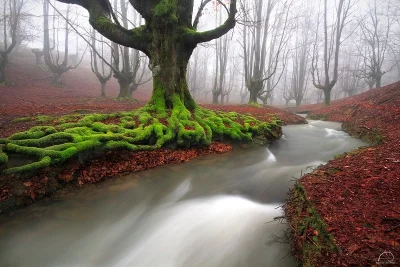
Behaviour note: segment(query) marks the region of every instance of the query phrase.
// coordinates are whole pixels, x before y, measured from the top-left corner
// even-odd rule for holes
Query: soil
[[[331,106],[311,105],[298,107],[296,111],[300,113],[309,113],[310,117],[333,121],[343,122],[343,129],[353,135],[363,139],[374,145],[367,148],[360,149],[338,156],[327,164],[319,167],[310,174],[304,176],[298,181],[305,190],[307,198],[316,209],[326,225],[328,231],[333,237],[338,251],[329,253],[311,261],[317,266],[374,266],[382,264],[400,265],[400,112],[400,82],[344,99],[332,102]],[[293,199],[289,199],[286,210],[288,218],[293,218],[296,207],[291,207]],[[303,261],[310,261],[303,258],[301,248],[295,247],[295,255]],[[300,244],[305,236],[294,236],[293,244]],[[292,226],[295,222],[291,221]]]

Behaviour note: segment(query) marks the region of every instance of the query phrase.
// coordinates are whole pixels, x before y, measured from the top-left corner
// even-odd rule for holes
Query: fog
[[[340,1],[328,1],[327,10],[327,41],[328,59],[324,62],[324,25],[323,21],[324,1],[316,0],[301,1],[297,0],[276,1],[242,0],[238,4],[238,10],[236,27],[220,39],[198,45],[191,57],[187,73],[188,85],[193,96],[197,101],[207,103],[247,103],[251,94],[249,85],[251,80],[264,80],[262,88],[255,93],[258,102],[262,104],[289,105],[324,102],[324,91],[316,88],[316,84],[326,85],[324,63],[329,62],[329,80],[334,80],[336,25],[337,12]],[[400,43],[399,4],[395,1],[357,0],[347,0],[342,3],[347,7],[342,35],[339,39],[337,76],[331,94],[332,100],[345,97],[400,80]],[[90,45],[92,29],[88,21],[88,12],[83,8],[76,5],[69,5],[55,1],[49,8],[49,39],[53,57],[61,57],[65,51],[65,16],[69,9],[68,36],[68,64],[74,65],[82,58],[79,68],[91,69],[91,62],[95,53]],[[18,31],[19,37],[18,46],[33,49],[43,50],[43,1],[17,0],[23,4]],[[198,31],[206,31],[224,23],[227,16],[227,9],[216,1],[211,1],[204,10],[198,27]],[[103,52],[97,60],[103,76],[109,72],[109,65],[103,62],[102,57],[110,62],[112,45],[108,40],[97,33],[95,47]],[[130,61],[137,60],[140,66],[135,83],[141,85],[146,83],[151,87],[151,74],[148,61],[142,53],[136,58],[131,51]],[[134,28],[144,22],[129,3],[126,15],[128,28]],[[260,66],[245,66],[246,56],[248,62],[254,64],[259,56],[265,66],[259,74],[252,72]],[[0,22],[3,30],[9,11],[5,8],[0,11],[2,18]],[[5,46],[4,35],[10,44],[10,34],[2,30],[0,34],[1,46]],[[117,0],[116,13],[119,20],[123,21],[120,2]],[[194,10],[195,15],[202,1],[196,0]],[[376,25],[376,38],[371,35],[375,21]],[[262,46],[265,38],[265,49],[257,51],[256,46]],[[2,0],[6,7],[9,0]],[[243,48],[247,48],[247,57]]]

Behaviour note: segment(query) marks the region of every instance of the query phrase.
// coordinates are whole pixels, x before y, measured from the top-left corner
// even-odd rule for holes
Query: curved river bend
[[[90,186],[58,201],[42,201],[8,216],[0,216],[0,266],[77,267],[111,266],[158,267],[214,266],[221,267],[296,266],[295,261],[288,255],[289,245],[285,244],[283,238],[286,226],[277,222],[268,222],[282,213],[279,207],[283,202],[287,191],[295,178],[339,154],[366,144],[340,131],[340,123],[310,121],[308,125],[284,126],[284,136],[268,148],[262,147],[243,149],[237,148],[232,153],[201,158],[185,164],[166,166],[107,181],[96,186]]]

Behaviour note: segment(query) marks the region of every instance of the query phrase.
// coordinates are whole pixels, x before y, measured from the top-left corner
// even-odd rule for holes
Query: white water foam
[[[264,253],[270,254],[271,259],[276,260],[276,254],[280,252],[275,249],[267,250],[265,246],[267,240],[260,238],[270,227],[276,227],[276,223],[265,224],[281,214],[280,210],[276,209],[276,205],[263,205],[238,196],[219,196],[205,199],[198,199],[181,202],[167,210],[162,210],[153,214],[151,221],[138,240],[132,240],[132,246],[119,256],[112,265],[117,267],[138,266],[170,267],[189,266],[235,266],[240,262],[241,266],[248,266],[239,260],[248,258],[258,249],[262,249]]]
[[[268,154],[267,161],[268,162],[270,163],[275,162],[277,161],[275,156],[268,148],[267,150]]]

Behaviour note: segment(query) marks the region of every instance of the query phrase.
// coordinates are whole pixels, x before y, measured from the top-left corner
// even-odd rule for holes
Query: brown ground
[[[344,122],[343,129],[354,135],[359,136],[376,145],[346,154],[320,167],[312,173],[302,177],[299,182],[305,189],[309,201],[314,205],[326,224],[340,251],[315,260],[316,266],[372,266],[383,263],[383,259],[377,264],[380,254],[388,250],[394,257],[395,264],[390,266],[400,266],[400,96],[400,82],[378,89],[374,89],[356,96],[333,102],[330,106],[326,107],[319,105],[308,105],[297,108],[297,112],[309,112],[314,117],[321,118],[332,121]],[[295,236],[294,244],[302,243],[305,236]],[[296,255],[300,256],[301,251],[297,250]],[[288,209],[289,213],[295,209]]]

